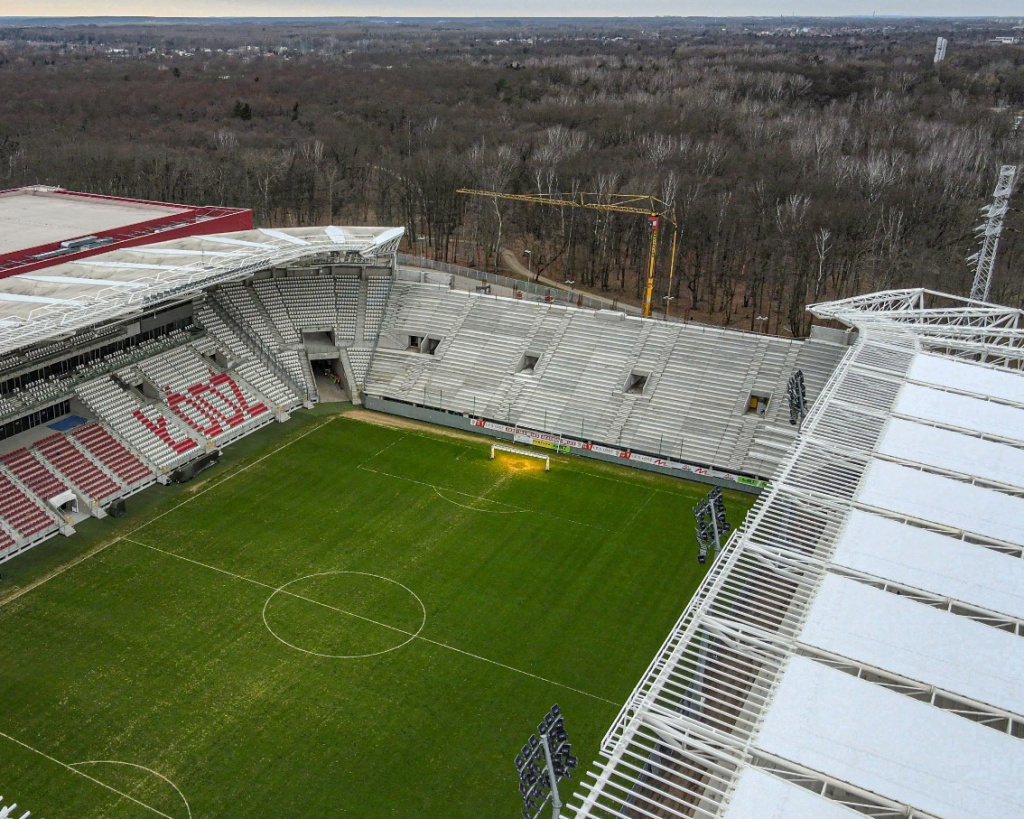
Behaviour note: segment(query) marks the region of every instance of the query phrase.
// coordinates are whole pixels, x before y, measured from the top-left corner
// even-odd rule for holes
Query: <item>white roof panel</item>
[[[1024,799],[1024,741],[799,656],[790,658],[755,744],[763,750],[896,801],[948,819],[1004,819],[1020,815]]]
[[[963,429],[1024,442],[1024,409],[968,396],[960,395],[921,385],[908,383],[903,386],[893,410],[894,414],[907,416]]]
[[[216,283],[239,279],[261,269],[290,264],[323,254],[372,259],[394,254],[404,229],[356,226],[329,232],[323,227],[244,231],[226,235],[194,236],[153,244],[143,248],[121,248],[86,259],[48,266],[46,277],[18,275],[0,279],[0,352],[6,352],[87,326],[137,313],[172,298],[184,298]],[[133,287],[126,287],[125,282],[138,283]]]
[[[0,196],[0,253],[9,253],[124,227],[163,217],[187,212],[186,208],[169,207],[165,205],[78,196],[71,194],[29,189],[8,192]]]
[[[1010,370],[991,368],[972,363],[934,355],[920,354],[915,357],[908,373],[908,379],[947,388],[996,398],[1005,401],[1024,405],[1024,375]]]
[[[780,779],[760,769],[754,768],[744,768],[725,814],[726,819],[793,819],[798,816],[810,819],[863,819],[864,815],[788,781]]]
[[[970,619],[838,575],[830,574],[825,577],[812,605],[800,637],[804,644],[996,707],[1020,715],[1024,715],[1024,651],[1017,650],[1020,637]]]
[[[984,440],[968,435],[900,419],[891,419],[876,448],[876,452],[902,460],[931,466],[952,473],[959,473],[1010,487],[1024,488],[1024,453],[1018,448],[1001,443]]]
[[[910,518],[1015,544],[1024,543],[1024,499],[957,480],[878,460],[872,460],[864,475],[856,501],[860,504],[892,512]]]
[[[854,509],[850,515],[832,558],[834,563],[884,579],[1018,618],[1024,619],[1024,560],[938,533]]]

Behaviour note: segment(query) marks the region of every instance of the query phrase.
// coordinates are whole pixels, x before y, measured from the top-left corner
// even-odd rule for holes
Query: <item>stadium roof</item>
[[[790,457],[721,555],[601,745],[602,757],[572,808],[578,817],[694,816],[731,818],[876,816],[984,819],[1020,815],[1024,789],[1024,560],[1024,375],[1021,371],[1021,312],[920,290],[884,293],[811,307],[817,317],[839,319],[859,329],[859,337],[814,407]]]
[[[53,187],[33,186],[0,192],[0,278],[50,266],[72,258],[81,258],[118,248],[189,236],[252,229],[252,210],[221,207],[180,205],[75,192]]]
[[[186,298],[215,283],[238,279],[268,268],[333,254],[370,260],[394,252],[404,231],[401,227],[326,227],[258,230],[184,238],[161,243],[118,250],[0,279],[0,355],[30,344],[57,339],[73,331],[133,315],[174,298]]]

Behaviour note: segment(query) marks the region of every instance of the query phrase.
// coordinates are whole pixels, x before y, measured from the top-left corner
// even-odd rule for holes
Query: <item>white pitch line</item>
[[[357,464],[357,468],[361,468],[368,463],[394,446],[400,443],[408,437],[409,433],[405,433],[399,438],[386,445],[359,464]]]
[[[625,531],[630,527],[643,510],[650,502],[654,496],[654,492],[652,490],[645,498],[642,503],[638,504],[636,508],[627,521],[620,527],[620,531]]]
[[[65,763],[7,734],[0,732],[0,736],[64,768],[69,771],[94,783],[113,793],[134,803],[165,819],[175,819],[175,818],[127,794],[122,792],[103,782],[83,772],[76,769],[73,765]]]
[[[265,602],[262,611],[263,622],[268,631],[280,642],[290,648],[309,655],[332,659],[359,659],[379,656],[402,648],[418,636],[426,626],[427,618],[426,608],[421,598],[408,587],[401,583],[385,576],[364,572],[339,570],[317,573],[298,578],[282,585],[271,594]],[[422,613],[421,624],[415,633],[399,631],[408,635],[407,639],[403,642],[381,651],[350,655],[328,654],[305,649],[288,642],[275,632],[267,620],[267,610],[271,601],[278,593],[291,594],[285,590],[289,586],[314,577],[343,574],[371,577],[391,583],[403,589],[417,601]],[[352,613],[338,609],[334,609],[348,615],[358,617]],[[309,598],[299,597],[305,600]]]
[[[206,493],[220,486],[230,480],[256,466],[269,458],[336,420],[339,416],[332,416],[327,420],[312,427],[294,438],[290,439],[279,447],[240,468],[236,469],[210,485],[196,492],[178,504],[153,517],[138,527],[131,530],[121,537],[125,539]]]
[[[450,492],[475,500],[481,500],[494,504],[510,507],[513,511],[542,516],[567,523],[610,533],[612,529],[576,520],[551,513],[520,507],[503,502],[490,499],[484,496],[473,495],[446,487],[440,487],[434,484],[400,475],[386,472],[361,465],[356,468],[376,474],[408,482],[429,488],[439,494],[439,491]],[[455,505],[460,505],[451,500],[442,496],[442,499]],[[471,511],[490,511],[475,508]]]
[[[21,589],[0,601],[0,607],[15,601],[25,594],[54,579],[88,559],[106,550],[158,520],[249,469],[319,429],[336,420],[339,416],[334,416],[282,444],[278,448],[247,465],[229,473],[220,480],[194,493],[180,503],[155,516],[139,526],[97,547],[62,567]]]
[[[513,512],[525,512],[530,510],[503,502],[492,500],[485,497],[464,492],[447,487],[442,487],[428,482],[422,481],[404,476],[378,470],[366,466],[360,465],[356,468],[372,473],[412,483],[432,489],[436,492],[443,491],[463,496],[471,500],[485,500],[494,504],[510,507]],[[453,502],[446,498],[442,499]]]
[[[438,487],[432,486],[435,493],[439,497],[447,502],[470,511],[483,512],[494,514],[517,514],[527,512],[525,509],[514,508],[506,510],[491,510],[467,505],[446,497]],[[485,501],[491,503],[501,503],[486,498],[482,496],[479,496],[474,499]],[[456,494],[465,494],[456,492]],[[455,491],[453,490],[444,490],[447,491]]]
[[[188,557],[125,537],[125,541],[243,581],[305,601],[332,611],[370,623],[463,655],[503,668],[533,679],[618,707],[622,704],[591,693],[512,666],[423,636],[340,608],[282,589]]]
[[[103,764],[120,765],[135,768],[144,771],[153,775],[164,781],[173,788],[181,799],[185,806],[189,819],[192,819],[192,812],[187,799],[182,791],[172,780],[160,773],[150,768],[134,763],[117,760],[86,760],[76,763],[71,763],[68,767],[74,768],[78,766]]]

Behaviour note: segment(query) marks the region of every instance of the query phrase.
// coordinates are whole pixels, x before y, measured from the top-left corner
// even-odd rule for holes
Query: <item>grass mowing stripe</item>
[[[9,604],[32,590],[61,575],[88,559],[134,534],[199,497],[274,455],[310,434],[332,422],[341,416],[334,416],[325,421],[316,425],[263,456],[229,473],[211,485],[198,490],[180,503],[156,515],[134,529],[105,543],[99,545],[82,556],[33,582],[6,598],[0,600],[0,607]]]
[[[620,708],[621,704],[600,696],[515,667],[423,636],[419,633],[411,632],[322,602],[245,576],[132,539],[126,536],[123,540],[141,547],[250,583],[324,608],[407,636],[516,673]]]
[[[54,763],[79,776],[91,781],[109,791],[136,804],[165,819],[175,819],[175,818],[127,794],[122,792],[103,782],[78,770],[74,765],[83,763],[67,764],[7,734],[0,732],[0,736]],[[177,791],[177,787],[170,783]],[[189,808],[189,817],[192,812]],[[162,779],[167,779],[161,776]]]

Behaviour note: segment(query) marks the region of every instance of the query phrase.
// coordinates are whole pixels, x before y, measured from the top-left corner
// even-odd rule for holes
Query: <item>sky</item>
[[[1024,0],[714,0],[649,0],[643,3],[624,3],[620,0],[433,0],[237,0],[38,0],[0,0],[0,16],[102,16],[133,15],[169,17],[246,16],[290,17],[309,16],[509,17],[688,16],[869,16],[874,14],[889,16],[996,16],[1024,18]]]

